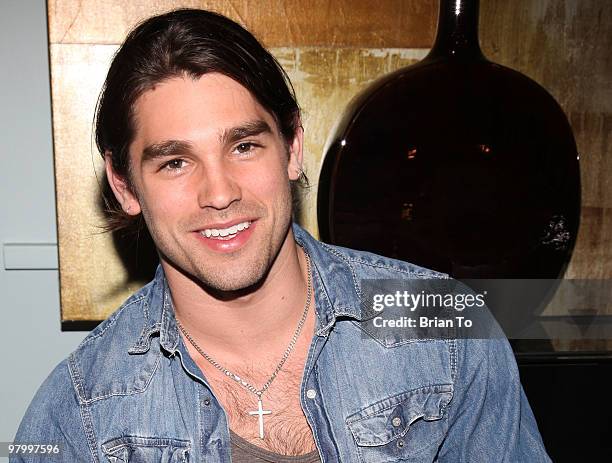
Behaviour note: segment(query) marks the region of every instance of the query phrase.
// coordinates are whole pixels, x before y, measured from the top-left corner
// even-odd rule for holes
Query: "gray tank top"
[[[315,450],[307,454],[295,456],[290,456],[274,453],[257,446],[244,439],[230,430],[231,452],[232,463],[320,463],[319,453]]]

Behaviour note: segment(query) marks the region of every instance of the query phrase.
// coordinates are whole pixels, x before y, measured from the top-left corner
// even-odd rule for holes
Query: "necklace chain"
[[[197,351],[211,364],[217,369],[233,380],[253,393],[260,399],[263,394],[269,387],[280,371],[294,348],[305,322],[308,311],[311,304],[312,290],[310,259],[307,253],[305,253],[307,268],[307,298],[303,312],[296,329],[289,344],[276,368],[270,377],[262,387],[261,389],[258,389],[239,376],[224,367],[209,355],[200,347],[189,333],[177,319],[176,322],[181,331]]]

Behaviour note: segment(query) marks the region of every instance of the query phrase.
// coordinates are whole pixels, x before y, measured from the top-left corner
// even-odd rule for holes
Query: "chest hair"
[[[312,432],[300,405],[300,396],[301,370],[286,364],[277,376],[271,385],[262,396],[263,409],[272,411],[270,415],[264,415],[264,439],[259,438],[259,417],[255,415],[249,415],[249,411],[256,411],[258,407],[257,396],[245,388],[226,377],[215,374],[215,378],[211,384],[228,417],[231,430],[249,442],[270,451],[284,455],[301,455],[316,449]],[[254,367],[231,370],[257,387],[261,387],[269,377],[262,377],[260,372],[256,372]]]

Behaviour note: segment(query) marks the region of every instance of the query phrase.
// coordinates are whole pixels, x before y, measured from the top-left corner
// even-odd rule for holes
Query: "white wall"
[[[6,266],[13,266],[7,260],[18,263],[28,256],[19,253],[11,258],[6,245],[13,243],[37,244],[46,243],[56,244],[55,194],[54,189],[46,5],[44,0],[1,0],[0,5],[0,244],[3,255],[0,264],[0,339],[3,353],[0,357],[0,441],[12,441],[21,418],[35,391],[54,366],[74,348],[86,334],[82,332],[61,332],[59,310],[59,289],[56,253],[48,254],[49,247],[24,247],[25,251],[31,250],[28,267],[43,267],[47,270],[7,270]],[[0,462],[8,460],[0,457]]]

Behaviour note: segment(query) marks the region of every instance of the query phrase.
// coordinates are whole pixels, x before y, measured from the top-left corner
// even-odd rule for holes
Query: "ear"
[[[133,216],[137,215],[141,212],[141,208],[138,199],[131,190],[127,181],[124,177],[116,173],[112,165],[112,156],[110,152],[106,152],[104,157],[106,173],[109,184],[116,198],[126,213]]]
[[[303,162],[303,127],[299,123],[293,139],[289,146],[289,160],[287,168],[289,179],[293,181],[298,180],[303,170],[302,168]]]

